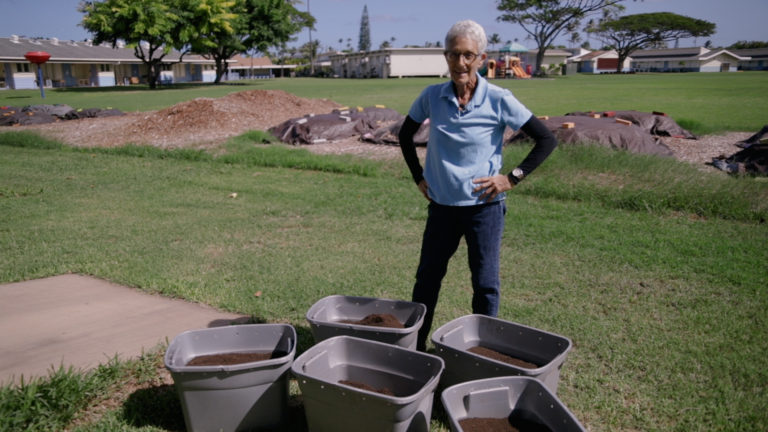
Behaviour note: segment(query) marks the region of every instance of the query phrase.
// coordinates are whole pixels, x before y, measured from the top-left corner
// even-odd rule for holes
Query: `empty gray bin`
[[[184,332],[175,337],[167,349],[164,359],[166,368],[170,370],[180,399],[188,431],[234,431],[267,428],[279,426],[283,419],[288,399],[288,372],[295,356],[296,342],[296,332],[292,326],[285,324],[252,324],[203,329]],[[198,356],[242,352],[259,353],[274,352],[271,359],[231,365],[203,366],[188,366],[189,361]]]
[[[509,376],[471,381],[455,385],[446,389],[441,395],[442,403],[449,418],[451,430],[455,432],[463,432],[459,421],[472,418],[482,418],[509,419],[513,422],[521,420],[542,424],[554,432],[585,432],[584,428],[562,402],[545,386],[539,381],[531,377]]]
[[[368,339],[391,344],[411,349],[415,349],[417,341],[417,333],[423,322],[426,308],[423,304],[405,301],[351,296],[333,295],[324,298],[315,303],[307,312],[306,318],[309,323],[315,343],[332,337],[344,335]],[[394,316],[403,324],[405,328],[387,328],[345,323],[339,322],[343,320],[359,321],[371,314],[390,314]]]
[[[416,432],[429,430],[434,393],[443,369],[443,362],[439,357],[380,342],[346,336],[338,336],[320,342],[296,358],[291,370],[297,378],[302,395],[309,429],[314,432],[361,431],[369,432],[384,431]],[[343,380],[364,384],[375,390],[389,389],[391,395],[339,383]]]
[[[492,377],[513,375],[528,376],[541,380],[552,392],[556,394],[559,377],[559,371],[572,345],[568,338],[520,324],[482,315],[467,315],[449,322],[437,329],[432,335],[432,341],[436,348],[436,352],[445,362],[445,372],[441,384],[443,388],[462,382]],[[482,346],[536,364],[536,368],[528,368],[520,367],[473,353],[467,350],[477,346]]]

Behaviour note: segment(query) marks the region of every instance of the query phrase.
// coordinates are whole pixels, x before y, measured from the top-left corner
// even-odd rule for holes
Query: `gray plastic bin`
[[[369,432],[384,431],[409,432],[428,431],[434,395],[443,367],[443,362],[439,357],[380,342],[346,336],[339,336],[322,341],[298,356],[292,367],[302,393],[309,430],[314,432],[361,431]],[[374,389],[389,389],[393,395],[387,395],[338,382],[342,380],[365,384]]]
[[[315,342],[319,342],[332,337],[344,335],[368,339],[391,344],[411,349],[415,349],[417,341],[417,333],[423,322],[426,308],[423,304],[405,301],[351,296],[333,295],[324,298],[315,303],[307,312],[306,318],[310,325]],[[406,327],[401,329],[397,328],[376,327],[339,322],[345,320],[358,321],[371,314],[390,314],[396,317]]]
[[[452,432],[463,432],[459,422],[471,418],[481,418],[510,419],[512,423],[517,419],[542,424],[554,432],[585,432],[584,427],[555,395],[539,381],[531,377],[510,376],[471,381],[455,385],[443,391],[441,398],[450,422]]]
[[[170,370],[180,399],[188,431],[227,431],[250,430],[279,426],[283,419],[288,399],[288,372],[295,356],[296,342],[296,332],[292,326],[285,324],[253,324],[193,330],[182,333],[175,337],[167,349],[164,360],[166,368]],[[273,359],[232,365],[204,366],[186,366],[196,356],[237,352],[275,352]]]
[[[541,380],[552,392],[556,394],[559,377],[559,371],[572,345],[568,338],[520,324],[482,315],[467,315],[449,322],[437,329],[432,335],[432,341],[436,348],[436,354],[444,359],[446,368],[441,384],[443,388],[462,382],[492,377],[513,375],[528,376]],[[478,345],[534,363],[539,367],[532,369],[520,367],[473,353],[467,350]]]

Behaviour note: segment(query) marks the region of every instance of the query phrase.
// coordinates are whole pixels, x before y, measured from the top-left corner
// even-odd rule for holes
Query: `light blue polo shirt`
[[[480,193],[472,192],[476,185],[471,182],[477,178],[496,175],[500,172],[502,161],[503,136],[506,126],[518,131],[530,118],[532,113],[514,97],[510,91],[489,83],[478,74],[478,83],[473,97],[463,111],[459,109],[459,105],[451,81],[427,87],[414,102],[408,114],[418,124],[430,119],[430,132],[424,171],[424,176],[429,185],[429,197],[441,205],[464,206],[483,204],[478,200]],[[499,194],[495,200],[504,200],[504,194]]]

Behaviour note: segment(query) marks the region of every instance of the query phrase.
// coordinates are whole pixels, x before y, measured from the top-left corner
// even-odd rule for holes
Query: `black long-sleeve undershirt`
[[[536,143],[526,157],[518,166],[526,176],[535,170],[551,153],[557,147],[557,139],[547,127],[536,116],[532,116],[520,129]],[[406,163],[416,184],[420,183],[423,178],[423,169],[419,161],[413,138],[421,125],[407,115],[398,135],[400,146]],[[516,184],[520,181],[509,172],[508,177],[512,183]]]

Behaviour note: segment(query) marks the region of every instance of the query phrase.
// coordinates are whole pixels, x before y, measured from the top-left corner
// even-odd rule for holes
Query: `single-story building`
[[[581,73],[590,73],[594,74],[609,73],[616,73],[618,64],[618,53],[614,50],[598,51],[589,52],[569,58],[567,63],[576,65],[576,72]],[[631,57],[624,60],[621,70],[623,72],[629,72],[631,69]]]
[[[731,52],[748,60],[739,61],[738,68],[740,70],[761,70],[763,71],[768,70],[768,48],[758,48],[754,49],[743,49],[731,50]]]
[[[631,66],[634,71],[643,72],[736,72],[740,63],[751,58],[738,55],[725,49],[712,50],[702,47],[692,48],[659,49],[649,50],[638,50],[631,53],[632,60]]]
[[[52,57],[42,66],[44,87],[67,87],[90,86],[99,87],[132,84],[146,82],[147,68],[134,54],[133,48],[128,48],[121,44],[114,48],[110,45],[94,45],[88,41],[76,42],[51,39],[23,38],[15,35],[8,38],[0,38],[0,89],[30,89],[37,88],[37,67],[26,60],[25,53],[32,51],[45,51]],[[213,82],[215,75],[215,63],[198,55],[185,54],[182,59],[179,52],[173,51],[165,57],[160,78],[162,83],[185,82]]]
[[[228,80],[247,79],[266,79],[270,78],[292,76],[297,65],[274,65],[269,57],[247,57],[239,54],[232,57],[228,63],[229,67]]]
[[[443,53],[443,48],[389,48],[387,49],[368,52],[342,53],[330,56],[332,72],[334,76],[345,78],[380,78],[426,76],[438,76],[442,77],[448,75],[448,68]]]

